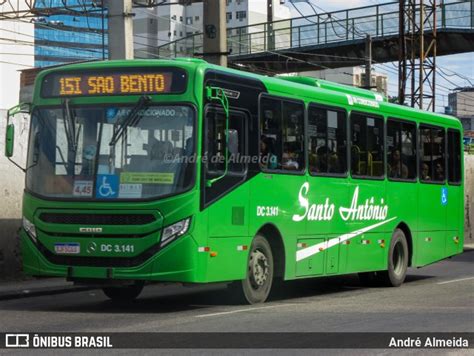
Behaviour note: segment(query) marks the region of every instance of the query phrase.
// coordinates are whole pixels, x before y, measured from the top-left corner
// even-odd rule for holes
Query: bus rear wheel
[[[137,283],[128,286],[110,287],[106,287],[102,288],[103,293],[110,299],[115,302],[130,302],[134,300],[139,296],[142,291],[144,287],[144,283]]]
[[[266,238],[258,234],[253,240],[249,253],[247,267],[246,278],[241,281],[234,282],[231,286],[232,293],[240,300],[250,304],[264,303],[269,295],[272,286],[274,270],[274,263],[271,248]]]
[[[380,277],[382,284],[386,286],[399,287],[404,281],[407,273],[409,257],[407,240],[403,231],[397,228],[392,235],[388,256],[388,270],[376,273],[381,276]]]

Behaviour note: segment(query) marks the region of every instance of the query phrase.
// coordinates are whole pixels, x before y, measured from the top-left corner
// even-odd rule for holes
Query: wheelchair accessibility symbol
[[[441,191],[441,203],[444,207],[445,206],[448,204],[448,192],[447,188],[442,188]]]
[[[118,198],[118,191],[119,181],[118,176],[114,175],[98,175],[96,185],[96,198]]]

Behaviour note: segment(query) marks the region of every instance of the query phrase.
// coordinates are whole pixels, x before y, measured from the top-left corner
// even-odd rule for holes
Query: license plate
[[[79,254],[80,252],[80,244],[78,243],[58,243],[54,245],[54,249],[56,254]]]

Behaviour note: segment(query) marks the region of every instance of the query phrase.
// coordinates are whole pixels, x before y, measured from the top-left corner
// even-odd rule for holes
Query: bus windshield
[[[37,108],[32,116],[27,169],[26,188],[33,193],[44,197],[58,198],[98,200],[105,199],[149,199],[176,194],[190,188],[194,179],[195,115],[192,107],[183,105],[156,106],[151,105],[110,106],[75,106],[65,105],[57,107]]]

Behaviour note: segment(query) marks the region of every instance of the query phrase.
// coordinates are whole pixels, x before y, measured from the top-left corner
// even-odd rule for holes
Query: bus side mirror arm
[[[205,91],[206,95],[206,99],[210,101],[216,101],[220,103],[223,108],[225,113],[226,125],[226,134],[225,157],[225,168],[223,174],[220,176],[212,179],[206,180],[206,187],[210,188],[215,183],[223,178],[227,175],[229,162],[228,163],[229,150],[228,146],[229,142],[229,102],[224,90],[222,88],[216,87],[206,86]]]
[[[13,163],[13,164],[24,172],[26,172],[26,169],[22,167],[12,159],[14,152],[15,128],[14,124],[10,123],[10,118],[15,115],[19,113],[31,113],[31,105],[28,103],[21,103],[8,110],[7,115],[6,129],[5,140],[5,151],[4,153],[8,160]]]

